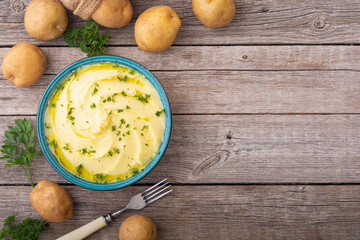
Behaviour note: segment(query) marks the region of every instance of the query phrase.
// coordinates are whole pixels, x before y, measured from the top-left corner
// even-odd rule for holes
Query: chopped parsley
[[[144,130],[149,128],[149,125],[144,125],[142,129],[143,132]]]
[[[117,112],[119,113],[124,111],[122,109],[118,109]]]
[[[113,152],[111,150],[108,152],[108,156],[113,156]]]
[[[112,67],[114,68],[118,68],[120,66],[117,64],[113,64]]]
[[[76,70],[72,72],[69,77],[76,76],[77,76],[78,72]]]
[[[74,119],[76,118],[72,116],[68,116],[68,118],[72,121],[76,120]]]
[[[127,95],[123,90],[121,93],[124,97],[127,96]]]
[[[126,135],[130,135],[130,130],[126,132]]]
[[[68,110],[68,115],[71,115],[74,109],[74,107],[70,107],[69,112]]]
[[[100,174],[94,174],[94,178],[93,178],[95,181],[100,180],[101,181],[105,179],[106,175],[102,174],[98,173]]]
[[[64,150],[69,151],[71,152],[70,148],[69,143],[66,143],[64,147],[63,148]]]
[[[106,99],[105,99],[101,102],[106,103]]]
[[[51,104],[51,107],[55,108],[57,106],[55,104]]]
[[[91,110],[92,109],[96,108],[96,104],[94,103],[93,102],[90,106]]]
[[[76,171],[78,176],[81,176],[83,167],[83,165],[81,164],[77,166]]]
[[[109,97],[108,96],[107,101],[111,101],[111,97]]]
[[[114,147],[113,149],[115,154],[119,154],[120,152],[120,150],[119,149]]]
[[[111,101],[114,102],[115,102],[115,97],[117,94],[118,93],[114,93],[111,98]]]
[[[96,86],[93,91],[92,95],[96,94],[98,92],[98,88]]]
[[[131,107],[127,105],[126,104],[126,109],[131,109]]]
[[[127,123],[126,128],[129,128],[130,126],[130,124],[128,124]]]
[[[114,125],[110,128],[112,128],[112,131],[116,131],[116,126]]]
[[[144,144],[147,146],[149,146],[149,144],[147,143]]]
[[[135,99],[136,97],[137,99],[145,104],[146,102],[147,104],[150,97],[150,94],[145,94],[145,97],[140,94],[136,95],[134,95]]]
[[[94,84],[96,85],[94,86],[99,87],[99,84],[97,83]]]
[[[118,76],[119,77],[117,77],[119,81],[123,81],[126,82],[128,78],[126,75],[122,78]]]
[[[48,130],[50,128],[50,124],[45,123],[45,126]]]
[[[58,146],[56,142],[54,141],[56,140],[51,140],[50,142],[49,140],[49,145],[53,145],[54,148],[57,148]]]
[[[164,109],[160,111],[158,111],[154,114],[158,117],[160,117],[160,115],[164,112],[165,114],[165,109]]]
[[[131,70],[130,73],[132,75],[136,74],[135,73],[135,70]]]
[[[132,167],[131,172],[133,175],[133,176],[139,173],[139,170],[137,168],[133,168]]]
[[[121,131],[117,131],[116,136],[117,134],[117,136],[121,134]]]
[[[85,148],[83,148],[77,151],[79,152],[83,155],[87,154],[96,153],[96,150],[89,150],[89,151]],[[92,148],[91,146],[90,148]]]

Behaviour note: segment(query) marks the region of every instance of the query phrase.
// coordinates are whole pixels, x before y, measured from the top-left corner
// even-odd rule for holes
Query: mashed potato
[[[100,182],[110,182],[122,180],[136,174],[150,162],[157,153],[163,138],[165,126],[165,113],[159,95],[154,87],[144,76],[132,69],[112,63],[101,63],[83,67],[71,73],[54,94],[46,110],[45,119],[46,136],[53,152],[65,168],[77,175],[88,180]]]

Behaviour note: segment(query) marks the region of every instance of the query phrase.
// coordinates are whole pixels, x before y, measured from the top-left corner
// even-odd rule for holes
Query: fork
[[[140,193],[132,197],[125,208],[112,213],[107,214],[98,218],[87,224],[57,239],[58,240],[81,240],[102,228],[106,226],[110,223],[118,216],[122,213],[127,210],[140,210],[144,208],[150,204],[156,201],[169,193],[173,191],[173,189],[167,190],[169,191],[163,192],[171,186],[166,178],[151,187]]]

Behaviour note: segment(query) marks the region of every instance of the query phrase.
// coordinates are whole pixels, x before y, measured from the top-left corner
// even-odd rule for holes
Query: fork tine
[[[151,190],[162,183],[168,179],[166,178],[164,179],[151,187],[147,189],[142,192],[142,195]]]
[[[164,187],[168,184],[171,184],[169,182],[165,182],[165,183],[161,185],[149,192],[143,195],[143,197],[146,197],[152,194],[160,189]]]
[[[160,195],[155,198],[154,198],[149,201],[147,201],[147,205],[148,205],[156,201],[162,197],[173,191],[173,189],[170,190]]]
[[[150,196],[144,196],[144,198],[147,202],[148,201],[156,196],[162,192],[170,187],[172,185],[167,185],[167,186],[161,189],[161,190],[156,192]]]

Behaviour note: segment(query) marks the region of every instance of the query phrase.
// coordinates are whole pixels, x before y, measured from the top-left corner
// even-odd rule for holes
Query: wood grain
[[[162,178],[167,177],[175,182],[184,183],[230,183],[234,184],[251,183],[360,183],[359,177],[360,173],[360,115],[216,115],[174,115],[173,120],[173,129],[171,142],[165,155],[158,165],[142,182],[147,183],[153,183]],[[33,162],[33,175],[35,180],[48,179],[64,183],[68,182],[55,172],[41,153]],[[4,160],[0,164],[0,184],[27,184],[26,176],[16,166],[3,170]],[[0,132],[4,133],[8,125],[12,125],[16,117],[0,117]],[[5,138],[1,133],[0,142]],[[35,122],[35,117],[30,118]]]
[[[360,80],[358,72],[335,71],[337,72],[323,71],[315,72],[309,71],[239,71],[179,71],[173,72],[163,71],[154,73],[162,84],[168,95],[174,114],[207,114],[224,113],[228,114],[241,113],[360,113]],[[7,115],[36,114],[41,97],[48,85],[55,75],[45,75],[42,80],[32,87],[19,89],[0,76],[0,114]]]
[[[147,8],[157,5],[168,5],[175,9],[181,19],[182,23],[175,45],[247,44],[306,44],[343,43],[347,44],[360,43],[360,2],[350,0],[305,0],[301,1],[293,0],[262,0],[258,1],[246,0],[236,0],[236,14],[232,23],[225,28],[215,29],[210,29],[201,24],[196,18],[191,8],[191,0],[174,1],[168,0],[157,0],[155,1],[132,1],[134,8],[134,18],[128,26],[118,29],[109,29],[101,28],[102,31],[109,31],[111,35],[110,45],[135,45],[133,30],[136,19]],[[42,45],[65,46],[66,44],[62,37],[54,41],[44,42],[31,38],[24,29],[23,19],[26,7],[31,0],[2,0],[0,4],[0,45],[12,45],[19,42],[28,41]],[[68,11],[70,29],[84,25],[80,18]]]
[[[360,186],[303,186],[176,186],[171,194],[158,201],[141,211],[140,213],[150,217],[155,223],[158,229],[158,239],[249,239],[253,240],[262,239],[296,239],[300,240],[315,239],[338,239],[357,240],[360,235]],[[75,201],[75,210],[73,218],[64,223],[51,223],[50,229],[45,232],[41,239],[54,239],[102,215],[124,206],[132,195],[142,191],[147,187],[129,187],[122,190],[107,192],[90,191],[77,187],[66,187]],[[38,217],[30,205],[28,198],[30,187],[18,186],[0,186],[0,224],[4,223],[3,219],[9,215],[16,215],[20,221],[28,217]],[[130,211],[120,216],[117,220],[108,227],[94,234],[86,239],[117,239],[119,227],[125,218],[140,212]]]
[[[297,71],[310,70],[325,70],[329,71],[340,70],[360,70],[360,46],[208,46],[186,47],[181,46],[179,47],[173,47],[166,51],[155,55],[141,51],[136,47],[112,47],[108,48],[108,54],[129,58],[143,65],[150,70],[172,71],[185,70],[193,71],[204,70],[248,70],[255,71],[274,70],[278,71],[291,70]],[[42,48],[47,56],[48,63],[45,74],[57,74],[66,66],[87,56],[77,48],[63,47],[44,47]],[[1,60],[9,48],[0,48],[0,58]]]

